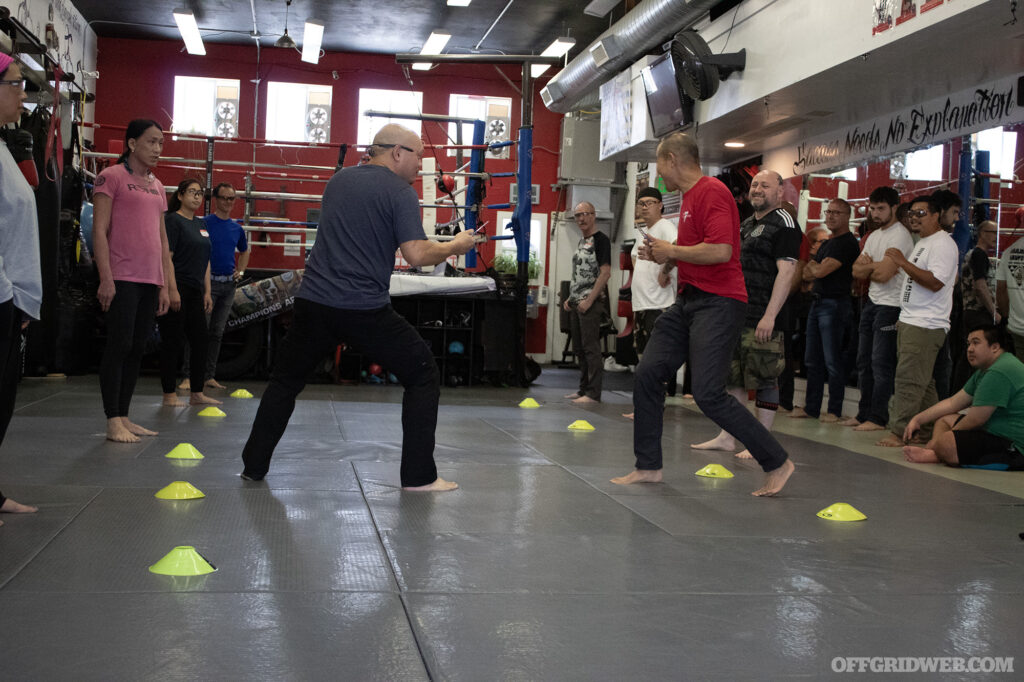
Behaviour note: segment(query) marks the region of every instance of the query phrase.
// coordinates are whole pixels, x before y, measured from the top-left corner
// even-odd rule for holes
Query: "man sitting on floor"
[[[944,463],[950,466],[1004,470],[1024,470],[1024,364],[1010,353],[1004,352],[1002,331],[997,327],[990,325],[972,329],[967,340],[967,358],[975,372],[959,392],[914,416],[906,427],[904,438],[908,441],[924,423],[935,421],[933,438],[924,447],[907,446],[903,449],[906,460],[917,463]],[[966,414],[957,414],[966,408]]]

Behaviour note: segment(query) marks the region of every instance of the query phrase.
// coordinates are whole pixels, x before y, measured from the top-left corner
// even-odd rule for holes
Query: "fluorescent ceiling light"
[[[531,77],[536,78],[544,74],[551,66],[547,64],[531,64]]]
[[[618,4],[620,0],[593,0],[583,10],[584,14],[592,16],[601,17],[605,16],[608,12]]]
[[[447,0],[447,5],[452,6],[460,6],[462,7],[470,5],[471,0]]]
[[[438,31],[432,32],[421,48],[419,54],[424,55],[440,55],[443,49],[451,37],[450,33]],[[412,64],[412,68],[416,70],[427,70],[431,68],[432,64],[428,62],[420,62]]]
[[[314,19],[307,19],[304,26],[304,32],[302,42],[302,50],[301,61],[313,64],[317,64],[319,59],[324,29],[324,22]]]
[[[541,54],[541,56],[550,57],[560,57],[566,54],[576,43],[575,39],[570,37],[557,37]]]
[[[724,146],[730,148],[741,148],[745,147],[745,143],[738,141],[730,141],[724,143]]]
[[[206,51],[193,12],[186,9],[174,9],[173,15],[185,44],[187,52],[194,55],[205,55]]]

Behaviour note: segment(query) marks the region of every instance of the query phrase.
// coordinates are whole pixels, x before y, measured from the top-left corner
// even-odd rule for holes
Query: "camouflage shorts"
[[[728,387],[737,387],[749,390],[771,388],[775,386],[784,366],[784,332],[776,330],[768,342],[760,343],[755,339],[755,328],[744,328],[740,341],[733,353],[728,382]]]

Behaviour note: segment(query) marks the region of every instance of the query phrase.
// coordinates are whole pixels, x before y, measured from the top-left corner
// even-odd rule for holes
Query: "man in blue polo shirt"
[[[209,321],[207,359],[205,375],[205,385],[212,388],[225,388],[215,378],[215,374],[223,332],[233,304],[236,283],[243,275],[250,257],[249,247],[244,230],[240,224],[229,217],[237,194],[230,183],[219,183],[213,191],[214,212],[204,218],[211,243],[211,293],[213,305]],[[236,249],[240,254],[236,265],[235,255]]]
[[[910,420],[903,435],[908,442],[924,423],[935,422],[933,437],[924,447],[906,446],[903,450],[907,461],[918,463],[944,463],[951,466],[1000,470],[1024,470],[1024,364],[1012,354],[1004,351],[1003,332],[993,324],[972,329],[967,339],[967,358],[975,371],[961,391],[916,415]]]

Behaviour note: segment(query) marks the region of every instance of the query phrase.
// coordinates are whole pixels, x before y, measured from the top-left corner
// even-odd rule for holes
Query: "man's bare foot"
[[[635,415],[634,411],[629,413],[622,413],[622,416],[630,420],[634,420]]]
[[[206,387],[218,389],[226,389],[227,387],[219,383],[214,377],[210,379],[206,380],[205,385]]]
[[[873,422],[869,421],[865,421],[858,426],[854,427],[853,431],[860,431],[864,432],[869,431],[877,431],[884,430],[885,426],[877,424]]]
[[[454,490],[459,487],[457,483],[445,480],[439,476],[435,481],[429,484],[421,486],[403,486],[402,490],[408,491],[427,492],[442,492]]]
[[[936,454],[933,450],[921,447],[911,446],[904,446],[903,453],[907,461],[917,463],[939,463],[940,461]]]
[[[795,467],[791,460],[787,459],[782,466],[768,473],[762,487],[751,494],[754,496],[773,496],[779,493],[783,488],[795,470]]]
[[[178,390],[189,391],[191,390],[190,380],[186,377],[177,387]]]
[[[209,404],[218,405],[223,404],[222,401],[217,400],[204,395],[202,392],[196,393],[192,392],[189,405],[198,405]]]
[[[595,403],[600,402],[588,396],[583,395],[571,401],[576,404],[585,404]]]
[[[793,411],[788,415],[787,414],[788,418],[800,419],[804,418],[808,418],[811,416],[801,407],[794,407]]]
[[[658,483],[662,482],[662,470],[641,470],[637,469],[624,476],[610,479],[610,482],[621,485],[625,485],[637,483]]]
[[[186,404],[177,397],[176,393],[164,393],[163,396],[162,405],[167,406],[176,407],[185,406]]]
[[[753,457],[749,450],[745,450],[742,451],[735,454],[734,457],[741,459],[753,459]]]
[[[903,447],[905,444],[901,438],[894,434],[891,433],[883,439],[875,443],[876,446],[889,447],[893,448],[898,447]]]
[[[840,421],[838,425],[842,426],[857,427],[862,423],[854,417],[849,417]]]
[[[736,446],[734,437],[722,430],[714,439],[700,443],[694,444],[690,444],[690,449],[703,450],[718,450],[729,451],[734,450]]]
[[[127,417],[122,417],[121,421],[125,428],[131,433],[138,436],[154,436],[158,435],[158,432],[147,429],[130,421]]]
[[[122,422],[121,418],[116,417],[108,419],[107,428],[106,439],[114,442],[127,443],[135,443],[140,442],[140,438],[129,431]]]
[[[564,395],[563,397],[567,399],[575,399],[581,397],[581,394],[577,392],[572,393]]]
[[[830,413],[827,413],[820,416],[819,421],[822,423],[837,423],[841,421],[841,417]]]
[[[7,513],[15,513],[19,514],[26,513],[34,513],[38,511],[37,507],[19,503],[13,500],[8,498],[4,502],[0,507],[0,512]]]

